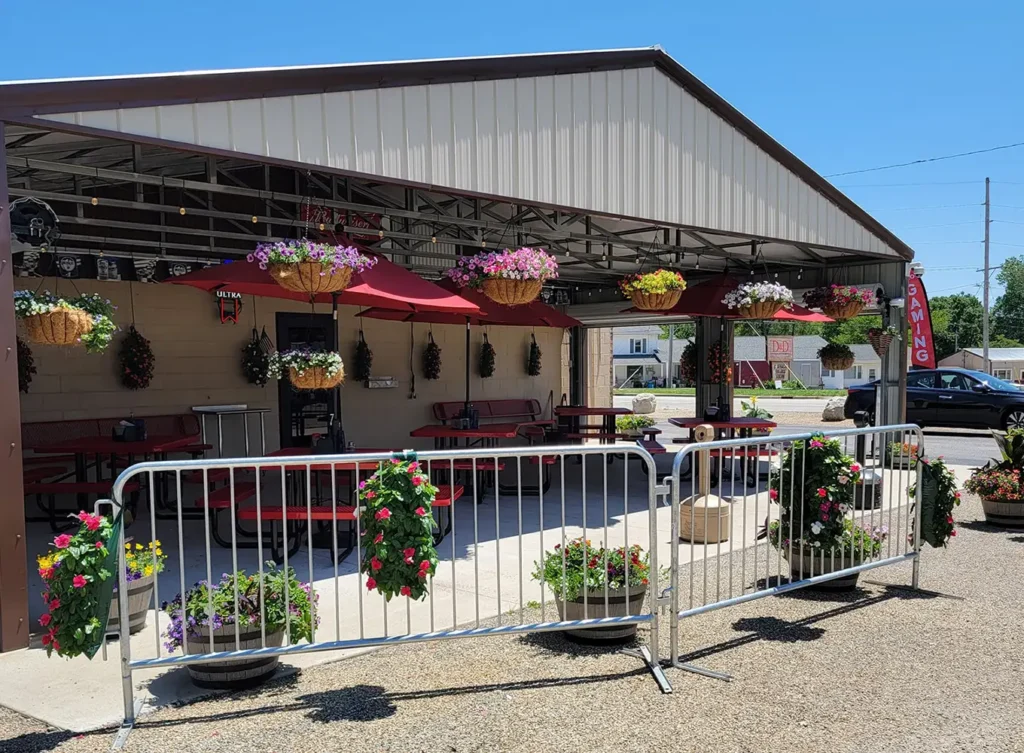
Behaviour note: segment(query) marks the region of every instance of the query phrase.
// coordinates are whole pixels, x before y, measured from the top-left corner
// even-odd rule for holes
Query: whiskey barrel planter
[[[830,552],[822,552],[818,548],[811,551],[811,547],[804,545],[802,555],[798,544],[792,547],[792,560],[789,547],[782,549],[782,556],[789,563],[791,581],[798,581],[830,573],[862,564],[859,551],[855,551],[852,558],[850,551],[836,552],[834,558]],[[856,587],[860,573],[854,573],[843,577],[817,584],[813,588],[820,590],[832,591],[849,590]]]
[[[192,682],[199,687],[214,689],[237,689],[251,687],[262,683],[271,678],[279,666],[279,659],[275,656],[255,656],[251,658],[187,665]],[[239,627],[239,637],[236,643],[234,624],[213,630],[213,652],[221,652],[263,648],[260,625]],[[188,655],[210,654],[210,633],[203,629],[201,638],[189,636],[187,651]],[[266,647],[277,647],[283,645],[284,631],[266,634]]]
[[[986,522],[993,525],[1018,528],[1024,528],[1024,501],[1011,501],[982,497],[981,500]]]
[[[485,295],[500,304],[508,306],[524,305],[537,299],[544,284],[541,280],[516,280],[504,278],[490,278],[483,281],[481,288]]]
[[[584,597],[582,593],[576,600],[563,602],[559,594],[555,594],[555,602],[561,620],[577,620],[640,615],[647,592],[647,586],[639,587],[635,586],[628,590],[624,587],[608,589],[607,610],[604,588],[586,592],[586,615],[584,615]],[[572,629],[564,631],[567,636],[587,642],[624,641],[633,638],[636,634],[636,624],[613,624],[590,628]]]
[[[335,268],[329,265],[309,261],[305,262],[270,264],[269,273],[280,286],[294,292],[307,293],[312,296],[322,293],[338,292],[346,289],[352,280],[353,270],[349,267]]]
[[[154,576],[150,575],[128,582],[128,616],[129,634],[135,634],[142,630],[145,626],[150,603],[154,588]],[[120,624],[119,601],[119,594],[116,589],[111,601],[107,627],[107,633],[118,632]]]

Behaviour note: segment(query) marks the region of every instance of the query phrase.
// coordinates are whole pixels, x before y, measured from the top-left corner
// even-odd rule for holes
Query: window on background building
[[[871,382],[872,381],[876,379],[876,369],[874,368],[870,368],[868,372],[868,378]]]
[[[852,378],[859,380],[863,378],[863,367],[860,365],[854,365],[852,368]]]
[[[1012,379],[1012,369],[993,369],[993,375],[997,378],[1008,380]]]
[[[642,354],[647,352],[647,338],[638,338],[636,339],[630,339],[629,352],[632,354]]]

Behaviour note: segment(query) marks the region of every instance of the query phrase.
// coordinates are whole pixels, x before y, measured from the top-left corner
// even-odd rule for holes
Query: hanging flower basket
[[[59,298],[46,291],[38,292],[19,290],[14,292],[15,314],[23,323],[27,339],[32,343],[62,346],[83,344],[88,352],[101,352],[109,345],[116,328],[111,318],[115,307],[110,302],[95,294],[85,294],[69,299]]]
[[[953,509],[960,504],[961,498],[958,481],[941,458],[929,459],[921,457],[922,469],[921,500],[917,498],[918,485],[914,484],[908,491],[915,504],[921,503],[921,539],[935,548],[945,547],[951,538],[956,536],[955,522],[952,516]],[[913,530],[916,520],[912,514],[910,541],[914,539]]]
[[[722,301],[729,309],[736,309],[740,317],[747,319],[770,319],[779,311],[790,306],[793,300],[792,291],[787,287],[778,283],[758,282],[741,284],[738,288],[726,294]]]
[[[847,346],[839,343],[828,343],[818,351],[818,357],[820,358],[823,368],[835,371],[844,371],[853,365],[855,358],[853,351]]]
[[[876,353],[880,358],[884,358],[892,342],[897,337],[897,332],[895,328],[890,326],[884,329],[872,328],[868,330],[867,338]]]
[[[619,285],[624,295],[632,299],[634,307],[642,310],[653,311],[665,311],[671,309],[677,304],[686,285],[681,273],[661,269],[654,272],[629,276],[620,281]]]
[[[270,377],[279,379],[287,372],[289,380],[295,389],[306,390],[317,390],[332,389],[343,382],[345,375],[343,362],[339,354],[335,352],[311,351],[303,350],[278,353],[271,356],[269,371]]]
[[[314,296],[321,293],[341,292],[350,284],[353,273],[359,273],[374,266],[378,261],[360,253],[355,247],[332,246],[301,239],[259,245],[253,254],[247,256],[248,261],[258,263],[261,269],[268,269],[275,281],[285,289]]]
[[[865,307],[874,303],[874,294],[868,289],[833,284],[812,289],[803,295],[806,307],[820,309],[828,316],[836,320],[846,320],[859,315]]]
[[[480,288],[484,294],[499,304],[510,306],[524,305],[533,301],[538,297],[545,281],[557,277],[557,263],[554,258],[543,250],[524,247],[514,251],[507,249],[502,251],[461,258],[456,266],[447,271],[446,275],[460,286]]]

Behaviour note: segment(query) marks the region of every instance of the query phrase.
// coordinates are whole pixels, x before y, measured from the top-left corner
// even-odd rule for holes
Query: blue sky
[[[89,3],[48,0],[43,20],[37,4],[0,1],[0,80],[643,46],[658,44],[811,166],[826,175],[1024,141],[1024,48],[1018,36],[1024,25],[1024,2],[996,0],[975,4],[949,0],[840,3],[806,1],[694,3],[685,1],[632,3],[480,2],[269,2],[265,0],[161,3],[113,0]],[[1024,149],[1020,148],[920,166],[832,178],[833,182],[915,248],[926,269],[929,295],[978,291],[981,280],[984,177],[992,177],[992,264],[1024,251]]]

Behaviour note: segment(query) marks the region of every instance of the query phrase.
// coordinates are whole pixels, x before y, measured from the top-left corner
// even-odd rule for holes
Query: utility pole
[[[990,283],[989,279],[990,255],[990,179],[986,176],[985,183],[985,216],[984,239],[984,276],[983,299],[983,370],[987,373],[991,373],[989,354],[989,301]]]

